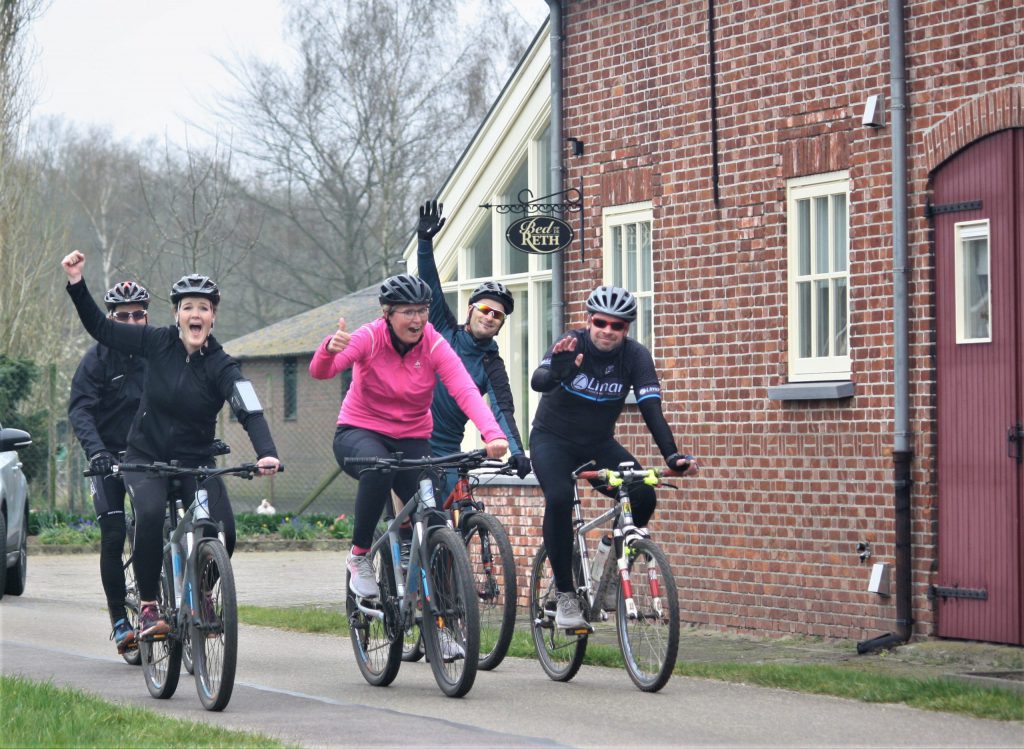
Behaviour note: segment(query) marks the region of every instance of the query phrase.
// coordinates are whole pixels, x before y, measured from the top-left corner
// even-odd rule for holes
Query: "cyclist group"
[[[533,471],[545,497],[543,534],[558,592],[555,626],[567,629],[586,625],[572,582],[572,470],[587,461],[610,470],[635,459],[614,437],[614,427],[631,389],[650,433],[670,469],[691,474],[698,470],[695,459],[680,453],[661,409],[661,388],[650,351],[627,334],[637,315],[637,300],[626,288],[599,285],[586,300],[586,326],[569,331],[552,345],[533,374],[530,387],[542,394],[531,432],[532,466],[516,425],[508,374],[495,339],[516,302],[501,282],[485,281],[471,293],[463,323],[446,304],[433,255],[433,239],[445,224],[441,205],[431,200],[420,207],[417,227],[419,276],[402,274],[385,279],[378,295],[382,316],[349,334],[344,322],[318,346],[309,366],[310,376],[325,380],[351,368],[352,380],[338,415],[332,449],[341,468],[358,480],[352,545],[346,562],[351,593],[368,600],[380,595],[376,575],[366,554],[393,491],[404,504],[419,488],[412,472],[358,471],[346,465],[346,458],[386,457],[398,451],[408,458],[444,455],[459,450],[468,420],[481,432],[489,459],[511,453],[510,463],[521,479]],[[95,474],[91,490],[101,533],[101,577],[119,653],[140,637],[168,631],[155,602],[160,574],[166,478],[110,474],[122,450],[127,462],[175,461],[189,467],[214,466],[215,418],[242,378],[241,370],[212,335],[221,291],[209,277],[193,274],[182,277],[170,290],[175,324],[164,327],[148,325],[149,293],[136,282],[121,282],[105,293],[106,314],[95,304],[82,277],[85,255],[75,250],[63,259],[68,291],[85,329],[98,343],[85,354],[73,381],[68,417]],[[124,490],[132,499],[136,519],[133,560],[141,606],[138,631],[130,628],[125,612],[125,581],[120,559],[125,537]],[[238,409],[236,415],[248,434],[262,475],[273,475],[281,464],[263,411]],[[223,523],[228,553],[235,545],[233,513],[221,478],[208,484],[211,517]],[[635,524],[644,527],[655,511],[654,489],[644,486],[632,495]],[[441,488],[445,497],[453,479],[445,475]]]

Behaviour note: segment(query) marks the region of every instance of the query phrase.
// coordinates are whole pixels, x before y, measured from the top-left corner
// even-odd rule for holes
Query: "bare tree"
[[[436,191],[456,162],[496,92],[486,60],[493,60],[495,44],[477,29],[470,34],[455,26],[457,4],[449,0],[351,0],[341,3],[316,0],[292,11],[287,26],[300,56],[294,71],[252,60],[235,66],[232,71],[246,93],[229,102],[228,116],[235,127],[240,150],[255,163],[261,189],[250,190],[250,196],[293,225],[300,239],[296,246],[261,244],[259,254],[290,276],[286,294],[303,299],[308,307],[363,287],[392,272],[411,231],[415,204]]]

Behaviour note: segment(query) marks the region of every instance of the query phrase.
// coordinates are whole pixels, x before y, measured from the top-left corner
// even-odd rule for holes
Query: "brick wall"
[[[715,3],[718,89],[719,204],[715,205],[712,178],[707,2],[565,2],[564,133],[586,143],[586,155],[566,158],[568,185],[583,179],[588,227],[599,227],[603,207],[639,200],[653,200],[656,291],[655,354],[666,390],[666,413],[683,448],[705,459],[705,471],[678,492],[663,491],[654,526],[677,572],[684,620],[719,628],[861,639],[893,628],[894,603],[866,591],[870,566],[860,564],[854,547],[861,540],[872,543],[873,561],[893,562],[892,422],[891,128],[876,130],[859,125],[865,98],[875,92],[889,97],[887,16],[884,3],[812,2]],[[934,409],[932,262],[924,213],[929,171],[976,137],[1021,123],[1023,5],[1009,0],[959,5],[908,0],[906,26],[910,172],[911,411],[914,453],[914,614],[917,633],[931,633],[935,619],[926,592],[935,555]],[[840,169],[850,173],[850,341],[855,397],[839,401],[769,401],[766,388],[787,382],[785,179]],[[585,294],[603,279],[600,254],[592,251],[584,263],[566,259],[566,323],[580,324]],[[527,509],[507,510],[524,576],[539,537],[539,498],[525,497]],[[618,435],[642,458],[655,464],[656,452],[635,408],[627,408]]]

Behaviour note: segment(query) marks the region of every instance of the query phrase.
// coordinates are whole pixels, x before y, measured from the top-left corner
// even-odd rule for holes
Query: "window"
[[[650,202],[606,208],[603,212],[604,240],[604,282],[609,285],[620,286],[632,292],[637,297],[638,309],[637,320],[630,328],[630,335],[649,349],[653,349],[653,275],[652,236],[653,210]]]
[[[283,416],[284,420],[297,420],[297,362],[295,358],[285,358],[282,364],[283,400]]]
[[[789,332],[789,377],[790,381],[847,380],[851,374],[848,340],[848,197],[850,186],[848,175],[844,172],[818,175],[790,180],[787,189],[787,213]]]
[[[991,318],[989,247],[989,221],[959,223],[955,225],[955,293],[956,315],[956,343],[983,343],[992,341]]]

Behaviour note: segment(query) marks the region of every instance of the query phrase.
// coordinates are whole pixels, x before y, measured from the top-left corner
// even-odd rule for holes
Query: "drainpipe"
[[[913,457],[909,420],[909,370],[907,269],[907,119],[905,101],[905,65],[903,0],[887,0],[890,32],[890,56],[893,172],[892,181],[893,212],[894,318],[894,433],[893,437],[896,603],[896,632],[857,643],[857,652],[863,654],[873,650],[907,642],[912,634],[911,465]]]
[[[563,132],[562,103],[563,96],[562,75],[562,6],[560,0],[546,0],[549,7],[551,111],[549,116],[550,140],[551,193],[558,194],[563,190],[563,173],[562,164]],[[552,341],[557,340],[564,331],[564,249],[552,255],[552,287],[551,291],[552,325]]]

